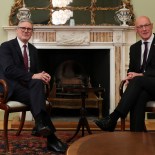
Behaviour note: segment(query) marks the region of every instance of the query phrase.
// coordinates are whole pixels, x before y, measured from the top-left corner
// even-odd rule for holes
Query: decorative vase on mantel
[[[24,0],[23,1],[23,7],[18,10],[17,16],[18,20],[27,19],[25,18],[30,18],[31,16],[30,10],[27,8],[26,8]]]
[[[122,8],[115,12],[117,13],[115,13],[117,20],[118,20],[122,23],[121,26],[130,26],[126,23],[131,20],[132,15],[129,9],[126,8],[126,4],[124,2],[123,4],[123,8]]]

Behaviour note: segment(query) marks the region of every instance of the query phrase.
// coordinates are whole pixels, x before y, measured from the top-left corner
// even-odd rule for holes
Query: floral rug
[[[31,135],[31,131],[22,131],[19,137],[15,135],[16,131],[14,131],[10,130],[8,136],[9,134],[9,143],[10,153],[6,154],[9,155],[64,155],[66,154],[59,153],[55,153],[51,151],[47,150],[46,145],[46,138],[42,137],[38,137],[34,136]],[[75,131],[57,131],[56,133],[58,137],[59,138],[63,141],[65,142],[74,135]],[[0,155],[6,155],[5,150],[5,145],[2,135],[3,137],[3,134],[1,130],[0,133]],[[80,138],[81,138],[81,130],[70,143],[67,144],[70,145],[76,140]],[[86,132],[85,137],[87,134]]]

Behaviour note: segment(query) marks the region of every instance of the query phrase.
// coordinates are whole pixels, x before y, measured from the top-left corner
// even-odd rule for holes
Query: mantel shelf
[[[34,29],[37,30],[46,30],[44,31],[49,30],[70,30],[68,31],[73,30],[90,30],[88,31],[95,30],[99,31],[108,30],[117,31],[130,30],[134,30],[134,26],[83,26],[85,25],[81,26],[52,26],[54,25],[50,26],[34,25]],[[18,26],[3,26],[4,30],[13,30]]]

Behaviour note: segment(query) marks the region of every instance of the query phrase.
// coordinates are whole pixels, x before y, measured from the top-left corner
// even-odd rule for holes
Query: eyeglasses
[[[17,28],[21,29],[22,32],[28,31],[26,32],[32,32],[33,30],[33,28],[20,27]]]
[[[142,30],[144,27],[145,29],[150,28],[148,27],[152,24],[150,22],[149,24],[141,25],[136,27],[137,29]]]

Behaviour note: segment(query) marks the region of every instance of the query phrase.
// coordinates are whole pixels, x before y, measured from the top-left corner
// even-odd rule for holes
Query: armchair
[[[145,112],[151,112],[155,113],[155,101],[149,101],[146,103]],[[125,82],[126,81],[122,80],[119,86],[119,92],[120,98],[122,96],[125,89],[125,84],[124,86]],[[123,118],[121,118],[121,130],[124,131],[125,131],[125,119]],[[145,130],[147,130],[146,127],[145,125]]]
[[[1,79],[0,80],[0,86],[2,86],[3,90],[3,92],[0,92],[0,109],[4,111],[4,121],[3,126],[4,134],[4,138],[6,146],[6,153],[10,152],[9,151],[8,134],[8,124],[9,114],[12,113],[17,112],[21,112],[21,116],[20,123],[19,127],[16,133],[16,136],[19,136],[21,132],[24,125],[26,115],[26,111],[30,111],[30,107],[20,102],[14,101],[7,101],[8,90],[8,86],[5,80]],[[50,89],[49,85],[46,85],[46,96],[50,95],[49,94],[49,89]],[[47,106],[49,111],[50,110],[50,106],[49,102],[46,102],[46,108]]]

